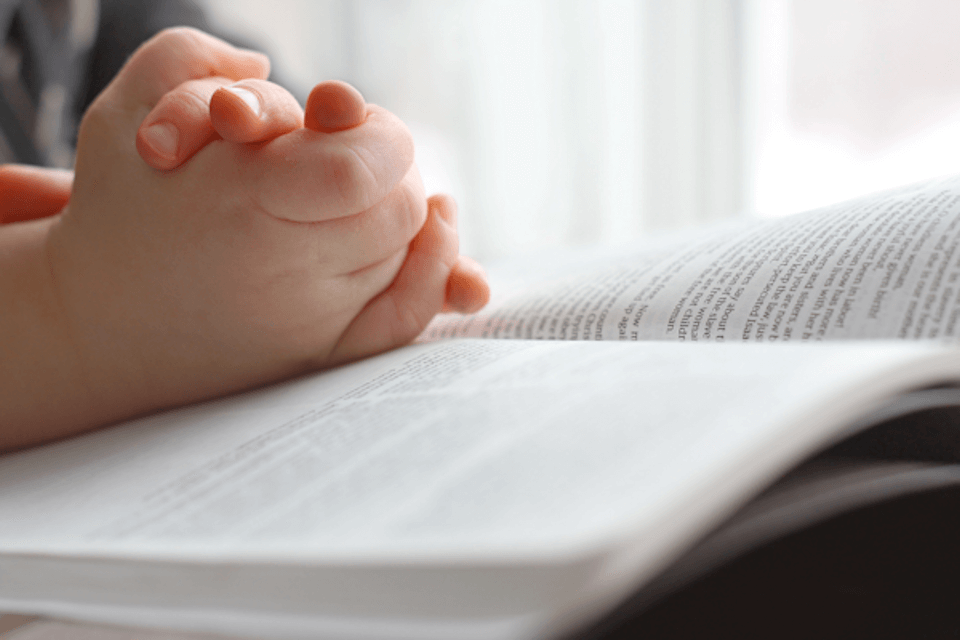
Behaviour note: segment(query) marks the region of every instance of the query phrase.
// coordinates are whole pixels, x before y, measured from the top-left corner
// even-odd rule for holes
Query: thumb
[[[324,133],[331,133],[348,129],[360,125],[366,120],[367,112],[365,100],[360,92],[348,83],[336,80],[321,82],[313,88],[308,98],[305,111],[304,124],[307,128]]]

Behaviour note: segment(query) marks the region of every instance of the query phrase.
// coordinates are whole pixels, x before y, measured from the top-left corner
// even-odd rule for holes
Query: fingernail
[[[241,87],[233,86],[223,87],[244,101],[257,117],[261,115],[262,111],[260,101],[257,95],[250,91]]]
[[[152,124],[144,130],[142,135],[146,142],[160,155],[169,158],[175,158],[177,153],[179,138],[179,133],[176,127],[169,123],[161,123]]]

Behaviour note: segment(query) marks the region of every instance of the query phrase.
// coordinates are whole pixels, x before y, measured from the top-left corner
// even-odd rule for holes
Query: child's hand
[[[265,80],[249,79],[227,86],[225,78],[204,78],[185,82],[163,96],[138,129],[137,148],[145,162],[157,170],[170,170],[179,167],[203,147],[217,139],[238,143],[264,142],[304,126],[304,113],[294,97],[282,88]],[[0,166],[0,222],[22,221],[56,214],[68,203],[73,177],[72,172],[17,165]],[[343,82],[329,81],[316,85],[308,100],[306,126],[316,131],[331,133],[358,126],[366,119],[366,104],[357,90]],[[467,313],[479,310],[489,298],[489,288],[482,268],[467,256],[459,256],[449,275],[443,311]]]
[[[198,150],[217,139],[238,143],[254,143],[268,141],[302,127],[326,133],[343,131],[363,124],[367,116],[367,106],[361,94],[351,86],[341,81],[326,81],[315,86],[308,99],[305,114],[291,93],[266,80],[248,79],[227,86],[206,79],[184,83],[165,95],[140,126],[137,144],[141,157],[157,170],[175,169],[191,158]],[[489,299],[489,288],[482,268],[470,258],[459,256],[449,275],[443,310],[467,313],[479,310]],[[178,143],[174,148],[159,149],[152,144],[149,133],[158,126],[176,131]],[[161,136],[161,145],[169,138]],[[209,116],[206,106],[209,102]]]
[[[164,32],[141,48],[89,110],[81,126],[73,191],[63,215],[13,227],[0,239],[24,254],[0,291],[23,303],[35,289],[37,301],[2,328],[7,368],[0,364],[0,448],[31,444],[159,408],[207,398],[374,353],[412,340],[445,301],[449,274],[457,260],[453,202],[447,198],[432,198],[428,208],[412,160],[412,142],[402,122],[372,105],[361,125],[331,134],[300,127],[258,146],[203,140],[191,161],[173,172],[158,173],[141,162],[134,143],[139,126],[167,92],[200,76],[236,80],[235,68],[247,66],[239,77],[265,77],[265,62],[192,30]],[[16,255],[0,246],[0,259]],[[49,388],[56,389],[56,401],[49,401]]]

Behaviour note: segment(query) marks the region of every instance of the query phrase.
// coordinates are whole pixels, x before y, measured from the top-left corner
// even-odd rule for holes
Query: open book
[[[960,351],[949,345],[960,330],[960,180],[949,178],[802,215],[705,232],[632,252],[525,266],[505,275],[498,301],[477,316],[437,318],[417,345],[275,386],[138,420],[64,442],[0,457],[0,611],[261,638],[540,638],[575,633],[639,590],[654,598],[750,547],[865,503],[959,481],[953,464],[884,459],[798,464],[851,436],[901,416],[960,404]]]

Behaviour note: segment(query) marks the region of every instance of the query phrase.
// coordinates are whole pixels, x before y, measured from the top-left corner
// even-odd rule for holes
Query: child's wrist
[[[95,425],[98,418],[81,362],[72,339],[68,319],[64,315],[54,275],[50,267],[47,241],[58,217],[0,227],[0,302],[5,312],[0,318],[0,344],[3,352],[0,365],[0,451],[34,444],[73,433]]]

